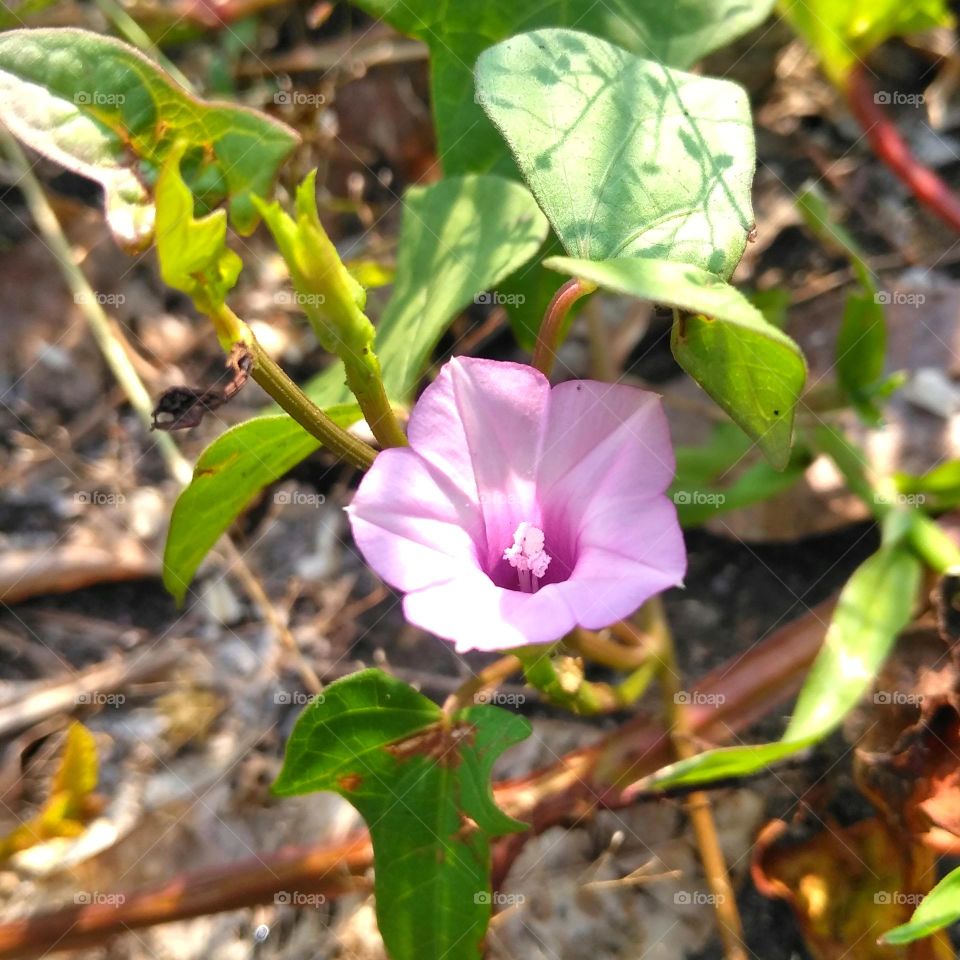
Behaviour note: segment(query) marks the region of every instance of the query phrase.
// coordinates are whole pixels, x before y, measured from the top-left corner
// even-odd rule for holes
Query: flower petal
[[[546,586],[532,595],[497,587],[479,571],[471,576],[463,576],[407,594],[403,606],[405,616],[411,623],[442,638],[453,641],[458,652],[473,650],[488,651],[506,650],[525,645],[548,643],[558,640],[577,624],[572,612],[555,585]]]
[[[486,537],[486,555],[480,559],[484,569],[492,569],[511,542],[519,521],[537,522],[535,479],[537,459],[550,393],[549,383],[541,373],[527,365],[458,356],[445,365],[434,383],[425,390],[411,415],[407,434],[412,448],[446,476],[460,491],[480,505]]]
[[[630,615],[652,596],[669,587],[681,584],[686,570],[686,551],[674,504],[665,496],[646,497],[637,496],[596,501],[581,517],[577,563],[569,579],[559,586],[579,625],[589,629],[600,629]]]
[[[651,496],[662,493],[672,480],[675,466],[667,421],[658,395],[623,384],[609,384],[596,381],[568,381],[553,388],[538,473],[538,491],[543,507],[564,505],[581,513],[595,499],[625,494],[641,493]]]
[[[478,572],[477,543],[483,543],[482,522],[479,508],[410,448],[393,448],[381,452],[361,482],[348,510],[353,536],[363,556],[376,573],[395,588],[406,591],[420,589],[465,573]]]

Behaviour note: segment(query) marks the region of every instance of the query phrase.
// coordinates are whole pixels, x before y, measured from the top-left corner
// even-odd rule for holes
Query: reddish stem
[[[556,293],[549,304],[540,327],[532,359],[532,365],[546,376],[550,375],[555,359],[564,322],[573,304],[580,298],[596,289],[596,285],[578,278],[573,278],[562,285]]]
[[[876,101],[875,92],[865,67],[861,64],[854,68],[849,74],[844,92],[850,110],[863,129],[866,137],[875,153],[913,193],[917,200],[953,228],[960,231],[960,198],[948,187],[944,181],[915,157],[894,123]]]

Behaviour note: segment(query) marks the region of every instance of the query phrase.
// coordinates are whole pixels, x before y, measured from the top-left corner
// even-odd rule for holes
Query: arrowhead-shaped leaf
[[[285,763],[273,791],[284,796],[327,790],[336,791],[356,807],[367,823],[374,847],[378,925],[391,957],[444,957],[448,960],[476,960],[479,956],[490,913],[489,838],[525,828],[495,807],[490,784],[491,766],[502,751],[530,734],[528,721],[496,707],[471,707],[446,719],[436,705],[409,687],[376,670],[366,670],[331,684],[301,716],[288,742]]]

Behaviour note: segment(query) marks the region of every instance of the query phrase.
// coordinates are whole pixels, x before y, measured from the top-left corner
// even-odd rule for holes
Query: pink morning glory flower
[[[456,358],[447,363],[416,404],[409,421],[409,446],[381,451],[363,479],[348,511],[354,538],[367,563],[387,582],[404,593],[404,614],[411,623],[455,643],[457,650],[499,650],[559,640],[576,625],[597,630],[631,614],[649,597],[682,581],[686,565],[685,547],[673,503],[664,493],[674,474],[674,456],[659,396],[627,385],[575,380],[552,387],[541,373],[528,365],[473,358]]]

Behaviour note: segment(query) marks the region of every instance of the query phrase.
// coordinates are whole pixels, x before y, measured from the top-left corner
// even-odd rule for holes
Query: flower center
[[[551,558],[544,550],[545,537],[543,531],[531,523],[523,521],[518,526],[513,536],[513,545],[505,550],[503,556],[517,572],[520,588],[522,592],[533,593],[539,588],[539,581],[545,574]]]

